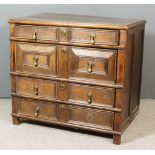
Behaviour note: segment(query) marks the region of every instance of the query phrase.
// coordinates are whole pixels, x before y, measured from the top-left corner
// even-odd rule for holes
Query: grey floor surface
[[[24,123],[18,126],[13,125],[10,114],[11,112],[11,100],[7,99],[1,99],[0,102],[0,149],[39,149],[87,149],[85,150],[92,149],[149,149],[155,149],[155,100],[147,99],[141,101],[140,112],[131,124],[124,133],[122,137],[122,145],[113,145],[111,138],[104,137],[96,135],[91,135],[87,133],[75,132],[62,129],[58,128],[41,125],[36,124]]]

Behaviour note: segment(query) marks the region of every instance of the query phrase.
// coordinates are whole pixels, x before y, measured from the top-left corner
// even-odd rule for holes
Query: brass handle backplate
[[[66,35],[67,33],[68,32],[64,29],[59,30],[61,31],[61,34]]]
[[[34,85],[34,93],[37,97],[39,93],[39,86],[38,85]]]
[[[33,35],[33,40],[35,40],[36,42],[37,38],[37,32],[36,29]]]
[[[34,112],[35,117],[38,117],[40,109],[41,108],[37,106],[36,110],[35,108],[35,114]]]
[[[91,34],[90,37],[90,42],[93,44],[95,44],[95,40],[96,36],[95,34]]]
[[[38,56],[34,56],[33,59],[35,68],[36,67],[38,66],[39,58]]]
[[[65,110],[65,105],[60,105],[61,110]]]
[[[89,92],[87,95],[88,100],[87,98],[88,105],[89,104],[93,103],[92,102],[93,97],[92,93]]]
[[[93,68],[94,64],[90,62],[88,62],[88,70],[87,68],[88,72],[88,73],[92,73],[93,72]]]

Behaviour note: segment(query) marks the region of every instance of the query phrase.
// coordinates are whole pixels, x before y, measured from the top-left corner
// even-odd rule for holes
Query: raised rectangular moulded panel
[[[16,52],[15,50],[16,56],[16,71],[34,73],[51,74],[56,75],[56,46],[43,44],[25,43],[16,43],[15,46]]]
[[[116,60],[117,50],[98,49],[94,48],[95,49],[89,48],[77,48],[72,47],[71,49],[70,47],[69,58],[69,68],[69,73],[68,77],[71,78],[80,78],[86,80],[92,80],[92,79],[107,82],[115,83],[116,64]]]

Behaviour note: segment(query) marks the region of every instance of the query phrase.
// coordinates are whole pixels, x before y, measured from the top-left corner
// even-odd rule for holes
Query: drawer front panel
[[[68,100],[73,102],[87,104],[92,105],[105,106],[114,107],[114,101],[115,93],[115,89],[111,88],[107,88],[91,86],[83,85],[73,84],[69,84],[68,88],[69,90],[69,95]]]
[[[22,94],[29,95],[37,97],[37,96],[40,97],[45,97],[52,98],[52,99],[56,98],[56,82],[52,82],[47,80],[34,79],[32,78],[16,77],[16,88],[17,94]]]
[[[100,110],[96,110],[88,108],[84,108],[77,106],[69,106],[69,123],[76,124],[80,125],[93,127],[96,128],[104,128],[110,130],[114,129],[113,128],[113,114],[114,116],[113,112],[111,112]]]
[[[72,28],[71,31],[71,38],[70,42],[80,43],[89,44],[107,45],[118,45],[119,37],[119,31],[115,30],[107,30],[91,29],[86,29],[76,28]]]
[[[69,54],[69,77],[71,78],[80,77],[78,78],[88,79],[86,80],[92,79],[106,81],[115,82],[116,64],[116,59],[117,51],[115,50],[96,49],[86,48],[71,48]]]
[[[25,43],[16,43],[16,52],[16,69],[17,71],[28,72],[38,73],[51,74],[55,75],[56,73],[56,46],[46,45],[41,44]]]
[[[56,27],[40,26],[23,25],[17,25],[15,28],[15,37],[19,39],[25,39],[37,41],[42,40],[49,41],[47,40],[52,41],[56,41],[57,39],[57,29]]]
[[[20,114],[29,116],[37,118],[53,119],[57,120],[57,104],[51,102],[47,102],[37,101],[29,99],[21,99],[20,102],[20,108],[19,112]]]

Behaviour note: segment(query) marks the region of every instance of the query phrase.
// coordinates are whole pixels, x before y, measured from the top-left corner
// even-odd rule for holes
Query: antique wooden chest
[[[10,56],[12,108],[12,116],[14,124],[20,124],[24,119],[29,120],[38,121],[68,127],[109,134],[113,135],[113,144],[120,144],[122,134],[125,129],[130,123],[138,112],[140,99],[140,91],[142,67],[143,44],[145,20],[124,19],[86,16],[77,15],[44,13],[36,15],[17,19],[10,19]]]

